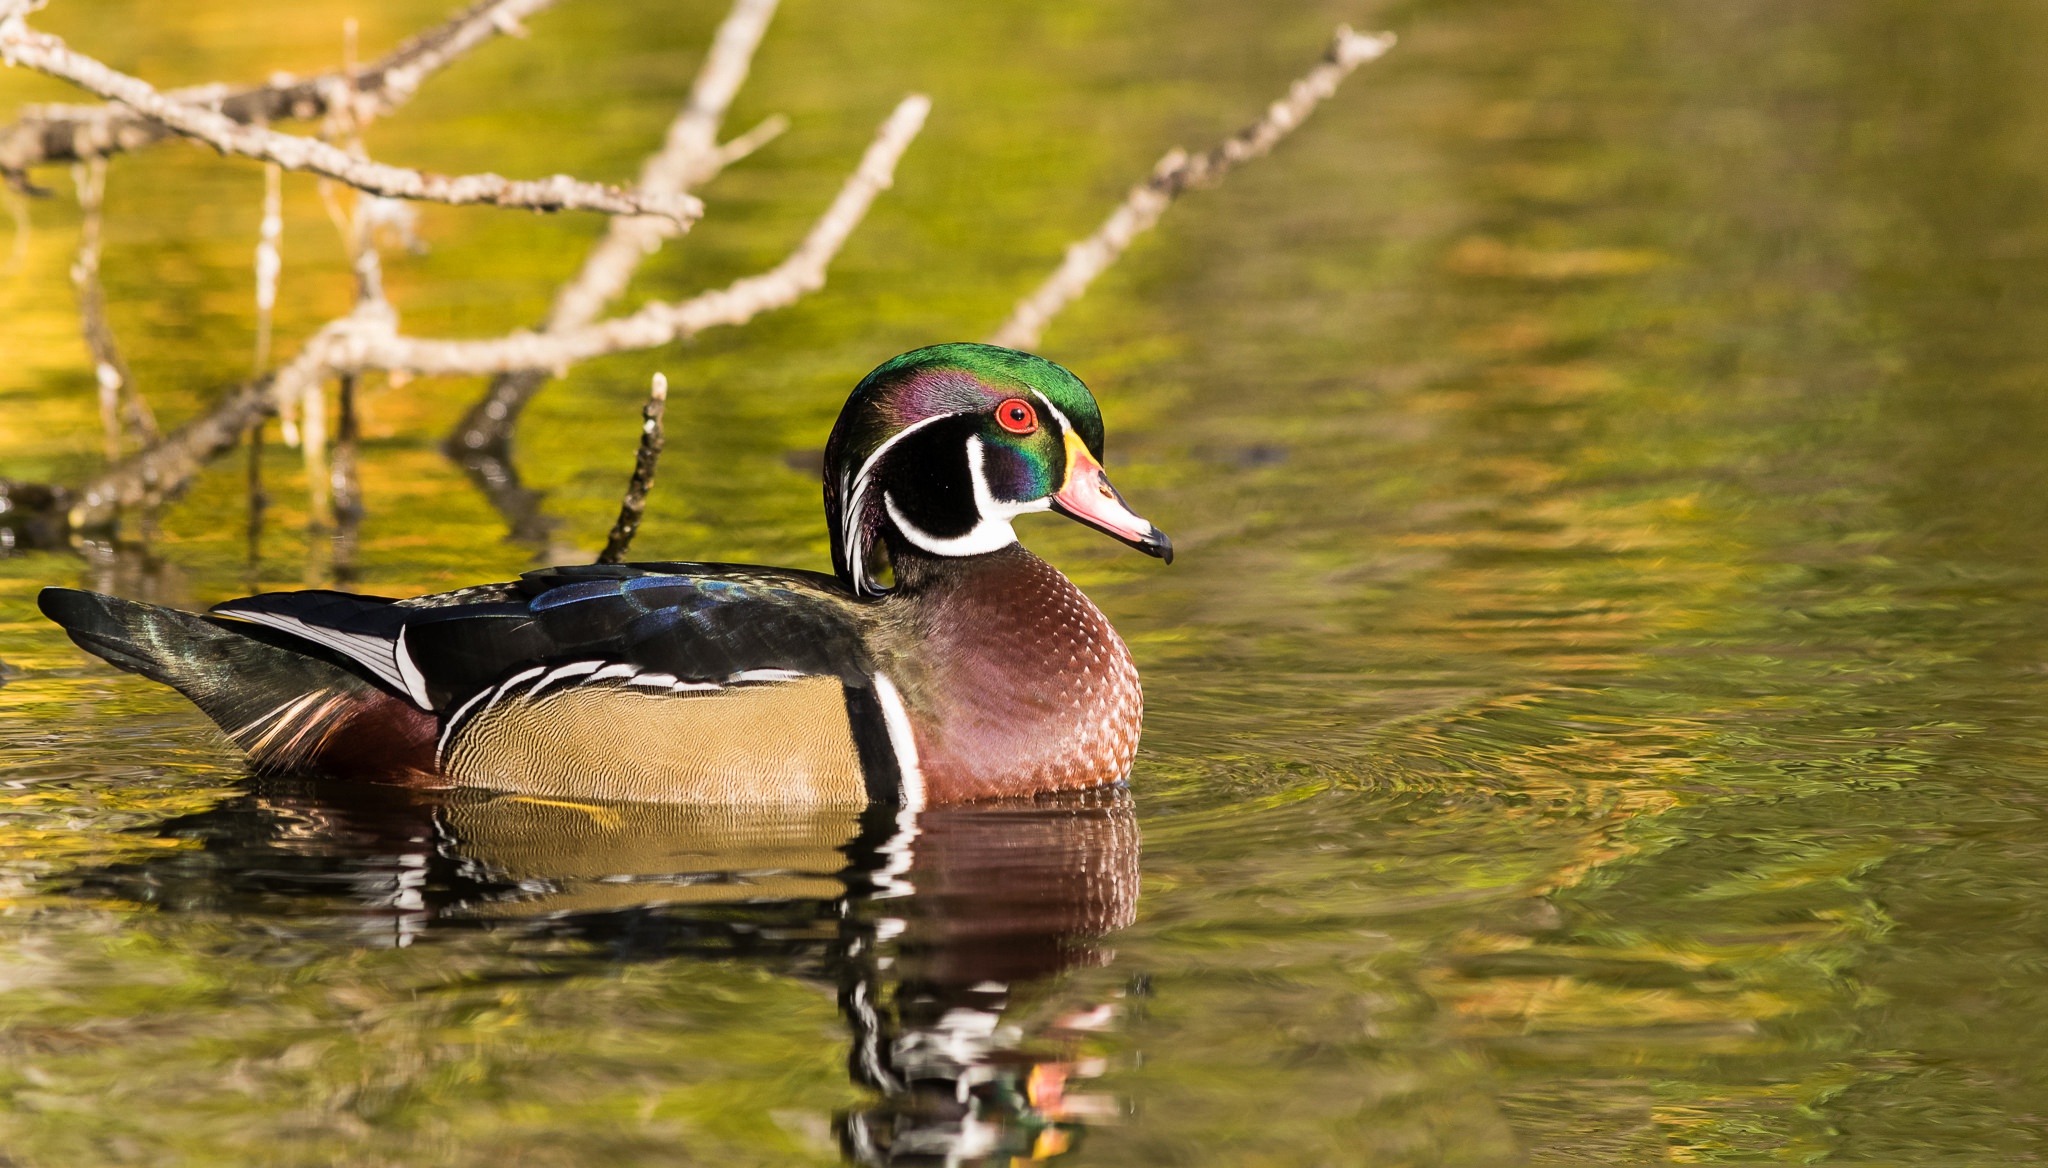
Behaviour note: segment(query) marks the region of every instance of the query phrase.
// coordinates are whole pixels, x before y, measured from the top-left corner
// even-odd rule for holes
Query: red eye
[[[1003,429],[1016,434],[1027,434],[1037,431],[1038,421],[1035,410],[1029,402],[1020,398],[1012,398],[1004,401],[997,407],[996,418]]]

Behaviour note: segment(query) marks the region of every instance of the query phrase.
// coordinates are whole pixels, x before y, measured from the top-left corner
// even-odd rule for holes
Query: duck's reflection
[[[844,1151],[857,1163],[896,1165],[1042,1159],[1065,1151],[1082,1123],[1114,1105],[1065,1088],[1089,1067],[1075,1060],[1078,1033],[1101,1020],[1084,1009],[1028,1040],[1003,1015],[1015,990],[1068,968],[1108,960],[1102,938],[1131,921],[1138,890],[1138,836],[1128,795],[1119,791],[909,814],[885,810],[780,812],[575,801],[466,792],[425,793],[306,780],[259,780],[244,796],[156,829],[204,845],[84,877],[82,890],[179,908],[262,914],[303,929],[339,930],[356,944],[407,945],[436,929],[510,929],[590,941],[610,959],[638,960],[696,956],[766,959],[796,975],[834,981],[851,1036],[849,1073],[877,1102],[839,1118]]]

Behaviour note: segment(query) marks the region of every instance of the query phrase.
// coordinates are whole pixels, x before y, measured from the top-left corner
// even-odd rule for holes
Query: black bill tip
[[[1166,564],[1172,564],[1174,556],[1174,550],[1170,538],[1156,527],[1152,527],[1142,540],[1133,541],[1132,546],[1149,555],[1159,558]]]

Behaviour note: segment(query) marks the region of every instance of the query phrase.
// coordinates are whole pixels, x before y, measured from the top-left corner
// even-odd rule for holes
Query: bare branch
[[[670,126],[662,149],[645,160],[636,190],[650,196],[681,195],[712,177],[722,162],[715,138],[731,103],[749,73],[752,57],[777,7],[777,0],[737,0],[720,29],[682,109]],[[556,297],[546,328],[552,332],[589,323],[622,292],[641,259],[655,251],[672,232],[663,221],[643,218],[618,218],[608,224],[606,236],[591,250],[577,276]]]
[[[649,399],[643,410],[642,432],[636,455],[635,468],[623,497],[618,517],[608,536],[606,545],[596,562],[602,564],[616,564],[621,562],[641,523],[659,457],[664,447],[663,417],[668,386],[664,374],[653,373]]]
[[[761,313],[783,307],[824,286],[826,269],[879,192],[892,185],[895,164],[921,127],[931,104],[924,95],[911,95],[898,105],[834,200],[797,248],[775,268],[681,302],[655,302],[629,315],[557,333],[522,331],[489,340],[431,340],[410,338],[348,323],[326,335],[331,369],[395,369],[420,374],[479,374],[524,369],[556,369],[601,355],[668,344],[714,326],[740,324]]]
[[[535,368],[557,368],[601,354],[656,347],[714,326],[739,324],[823,287],[826,269],[880,191],[890,187],[896,163],[922,126],[931,104],[924,95],[911,95],[896,107],[830,206],[791,255],[775,268],[685,301],[651,304],[630,316],[555,335],[524,331],[496,340],[424,340],[398,336],[390,307],[382,301],[360,303],[351,314],[322,328],[294,360],[270,376],[237,386],[209,413],[179,429],[160,444],[109,469],[77,493],[69,515],[74,529],[106,526],[123,506],[133,506],[156,494],[168,498],[186,486],[208,460],[235,443],[243,431],[284,403],[298,399],[308,386],[334,374],[375,369],[412,373],[482,373]]]
[[[168,500],[180,492],[215,457],[236,444],[243,432],[273,411],[270,375],[234,386],[212,410],[178,429],[152,448],[118,462],[71,496],[69,519],[74,531],[110,525],[122,507],[132,507],[157,498]]]
[[[519,181],[492,174],[444,176],[359,159],[328,143],[239,123],[218,111],[172,99],[142,81],[69,49],[60,38],[30,30],[21,14],[26,0],[6,0],[1,6],[0,37],[0,59],[70,81],[111,100],[119,101],[177,131],[226,153],[274,162],[288,170],[316,172],[375,195],[461,205],[485,204],[541,211],[587,210],[619,215],[661,215],[684,227],[701,215],[701,203],[685,195],[641,195],[560,175],[540,180]]]
[[[1118,259],[1136,237],[1154,226],[1174,199],[1187,190],[1213,186],[1238,165],[1262,156],[1294,129],[1359,65],[1382,56],[1396,42],[1393,33],[1358,34],[1341,25],[1322,62],[1291,85],[1287,95],[1269,106],[1264,116],[1210,151],[1192,157],[1176,147],[1159,161],[1148,181],[1136,186],[1093,234],[1069,247],[1061,265],[1036,289],[1017,304],[1008,319],[989,337],[990,343],[1018,349],[1035,348],[1051,320]]]
[[[650,194],[683,194],[709,180],[726,165],[779,133],[787,121],[770,120],[723,149],[715,141],[730,105],[750,71],[751,60],[775,12],[778,0],[734,0],[692,85],[691,91],[667,132],[663,147],[643,163],[637,190]],[[604,237],[592,248],[576,276],[559,289],[542,330],[553,333],[589,324],[622,293],[642,260],[657,250],[672,232],[661,220],[622,217],[611,219]],[[548,380],[543,370],[521,370],[498,375],[452,433],[447,444],[453,452],[479,451],[504,446],[521,410]]]
[[[337,72],[301,79],[281,76],[264,85],[232,89],[218,84],[172,91],[173,100],[213,109],[242,125],[324,116],[339,103],[351,104],[358,119],[387,113],[409,100],[428,77],[480,44],[507,32],[518,35],[519,21],[550,6],[556,0],[477,0],[436,28],[410,39],[353,77]],[[48,105],[29,107],[20,119],[0,129],[0,174],[19,176],[36,165],[78,161],[142,148],[174,135],[168,128],[121,104],[99,105]]]

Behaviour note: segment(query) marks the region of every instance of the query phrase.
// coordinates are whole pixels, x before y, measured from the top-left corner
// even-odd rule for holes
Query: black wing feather
[[[862,635],[862,607],[830,575],[723,564],[677,562],[556,567],[524,574],[519,581],[404,601],[319,590],[271,594],[221,605],[224,614],[288,616],[343,647],[359,637],[388,644],[420,675],[431,708],[444,712],[519,669],[588,660],[630,664],[690,680],[723,682],[753,670],[782,670],[809,675],[834,676],[857,688],[865,688],[874,666]]]

